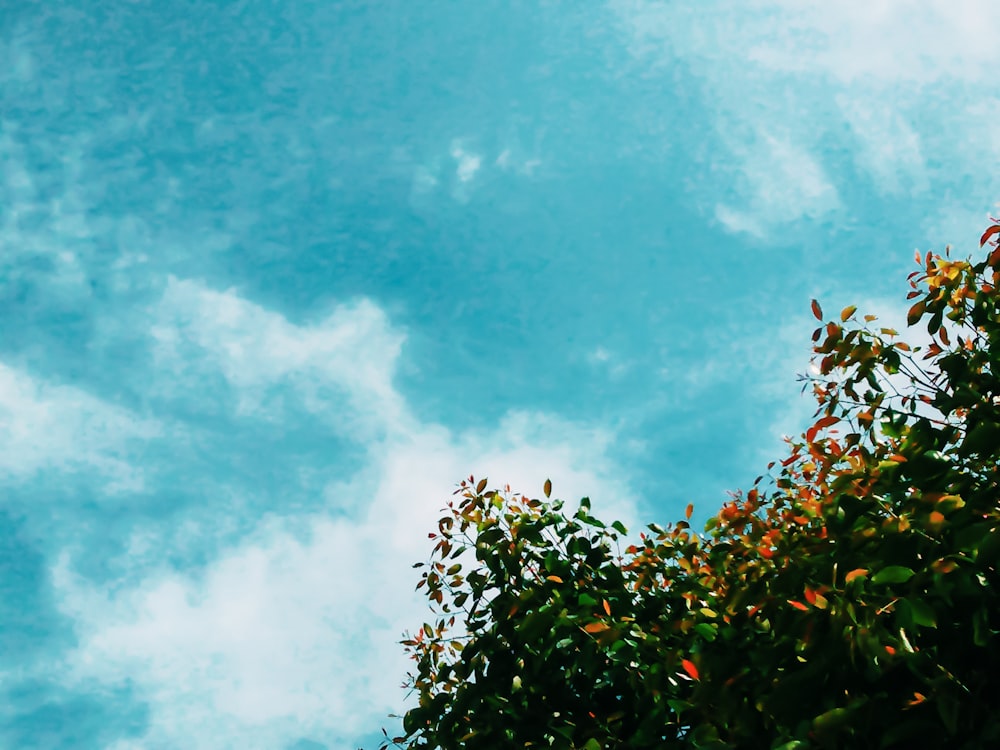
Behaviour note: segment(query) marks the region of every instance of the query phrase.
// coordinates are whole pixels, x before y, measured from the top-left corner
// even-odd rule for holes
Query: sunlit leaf
[[[699,672],[695,664],[690,659],[685,659],[680,663],[685,673],[694,680],[699,680]]]
[[[980,239],[980,247],[986,244],[988,240],[999,232],[1000,232],[1000,225],[993,225],[988,228],[983,234]]]
[[[811,302],[811,308],[812,312],[816,319],[822,321],[823,317],[822,309],[817,301],[814,298]]]
[[[845,583],[850,583],[860,577],[867,576],[869,571],[863,568],[858,568],[853,570],[852,570],[845,575]]]

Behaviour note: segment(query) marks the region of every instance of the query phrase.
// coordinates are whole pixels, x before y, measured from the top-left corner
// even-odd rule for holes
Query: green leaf
[[[912,611],[912,618],[915,623],[921,626],[935,628],[937,627],[935,610],[925,601],[920,599],[910,599],[905,601]]]
[[[872,583],[879,585],[884,584],[906,583],[914,574],[912,570],[904,566],[894,565],[882,569],[875,574],[871,579]]]
[[[700,623],[695,625],[694,630],[705,639],[710,642],[714,641],[718,635],[717,630],[717,626],[707,623]]]
[[[825,732],[836,728],[842,725],[849,720],[851,713],[849,708],[838,707],[825,712],[813,720],[813,728],[819,732]]]
[[[581,750],[602,750],[600,742],[594,738],[590,738],[581,748]]]

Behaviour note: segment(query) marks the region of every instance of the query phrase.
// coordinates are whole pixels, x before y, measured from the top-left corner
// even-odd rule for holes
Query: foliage
[[[404,735],[390,742],[410,748],[629,748],[1000,748],[1000,616],[998,470],[1000,447],[1000,249],[995,248],[1000,223],[983,234],[991,254],[977,263],[927,253],[910,279],[908,324],[925,326],[930,343],[912,349],[893,331],[848,307],[814,332],[814,375],[804,379],[819,404],[812,425],[748,492],[735,493],[698,535],[685,519],[664,528],[654,524],[625,550],[626,529],[592,518],[587,499],[571,514],[561,502],[535,499],[486,489],[487,481],[463,481],[434,534],[435,548],[419,582],[440,617],[403,642],[417,665],[409,680],[420,702],[404,716]]]

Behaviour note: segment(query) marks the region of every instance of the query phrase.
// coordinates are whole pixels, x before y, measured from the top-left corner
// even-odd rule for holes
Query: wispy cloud
[[[604,515],[634,521],[635,499],[607,456],[614,436],[607,431],[529,412],[510,413],[498,426],[458,434],[414,419],[391,381],[404,338],[370,301],[339,308],[323,322],[300,326],[229,291],[215,292],[198,283],[173,280],[166,287],[155,332],[162,360],[192,386],[216,369],[237,393],[244,420],[268,416],[257,407],[279,385],[321,413],[337,409],[344,393],[362,422],[383,425],[380,434],[356,432],[366,458],[326,488],[326,507],[304,514],[282,513],[280,503],[243,538],[224,548],[199,571],[187,573],[153,562],[146,548],[142,565],[109,586],[83,577],[69,552],[61,556],[52,573],[61,609],[75,624],[79,644],[65,662],[73,685],[113,687],[129,681],[150,704],[151,718],[147,735],[129,747],[178,746],[208,750],[223,746],[270,749],[306,738],[332,745],[380,726],[404,698],[398,686],[407,668],[397,641],[404,629],[416,627],[428,615],[414,591],[411,563],[427,556],[426,538],[458,477],[490,471],[495,480],[535,494],[548,476],[564,498],[593,493]],[[136,529],[136,544],[142,548],[142,529]]]
[[[743,185],[741,192],[746,198],[747,206],[716,205],[716,218],[733,232],[743,232],[762,237],[772,225],[792,222],[803,216],[816,218],[838,207],[839,201],[836,190],[826,176],[822,167],[806,150],[789,141],[764,133],[755,140],[752,146],[735,145],[733,151],[741,156]]]
[[[106,491],[133,490],[142,487],[142,472],[129,455],[140,444],[161,435],[161,428],[155,421],[135,415],[127,410],[101,400],[75,387],[48,383],[25,372],[0,363],[0,475],[12,480],[24,481],[45,470],[95,473],[102,478]]]
[[[845,150],[844,131],[861,147],[855,153],[856,166],[885,195],[911,194],[929,189],[931,177],[941,169],[971,176],[986,192],[997,188],[996,178],[982,173],[983,131],[972,111],[988,106],[992,98],[980,84],[991,79],[1000,59],[989,32],[1000,20],[1000,7],[975,0],[913,4],[894,0],[873,3],[854,0],[833,4],[799,3],[788,0],[760,0],[733,8],[712,2],[691,6],[647,0],[612,0],[635,56],[653,69],[663,69],[680,59],[702,87],[704,104],[725,147],[707,157],[715,174],[736,173],[744,182],[736,187],[737,198],[748,208],[728,202],[717,205],[716,216],[730,231],[773,236],[773,230],[804,218],[815,219],[837,209],[838,180],[825,173]]]
[[[310,326],[295,326],[280,316],[240,297],[232,290],[218,292],[196,281],[170,278],[156,311],[153,331],[157,364],[175,376],[163,386],[177,396],[207,373],[220,372],[233,389],[240,413],[261,415],[280,410],[281,401],[290,391],[306,408],[341,419],[344,425],[379,432],[406,419],[404,406],[392,383],[404,336],[392,329],[380,308],[365,300],[339,306],[324,319]],[[350,412],[336,410],[337,398],[350,406]]]

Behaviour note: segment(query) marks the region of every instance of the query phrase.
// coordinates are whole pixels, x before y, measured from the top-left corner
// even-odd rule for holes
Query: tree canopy
[[[488,481],[463,480],[433,535],[433,552],[417,584],[429,598],[435,617],[403,642],[416,664],[409,681],[419,701],[403,718],[404,735],[384,743],[417,749],[573,748],[582,750],[664,748],[1000,748],[1000,615],[998,467],[1000,463],[1000,223],[983,234],[984,258],[960,260],[928,252],[910,278],[908,326],[926,329],[926,341],[918,348],[851,305],[829,320],[815,300],[814,374],[802,379],[818,403],[812,424],[749,490],[734,493],[698,534],[690,527],[691,505],[686,518],[666,526],[652,524],[635,540],[620,522],[606,524],[592,516],[587,498],[574,510],[551,498],[548,481],[541,499],[486,488]]]

